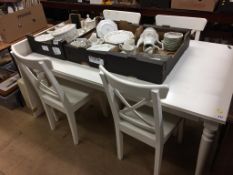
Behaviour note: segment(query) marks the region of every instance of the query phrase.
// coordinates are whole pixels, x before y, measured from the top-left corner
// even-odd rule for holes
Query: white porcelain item
[[[149,27],[147,28],[146,28],[140,36],[140,37],[137,43],[137,47],[138,47],[142,44],[144,44],[144,46],[149,45],[149,46],[153,46],[157,43],[161,44],[161,42],[159,40],[159,36],[157,32],[154,28],[150,27]]]
[[[110,32],[104,36],[104,41],[108,43],[115,44],[121,44],[130,39],[133,39],[134,38],[134,34],[132,32],[123,30],[120,30],[116,31]]]
[[[70,43],[72,45],[76,47],[86,48],[90,47],[91,44],[90,41],[85,38],[78,38],[76,39]]]
[[[99,22],[96,28],[97,33],[98,37],[103,38],[104,38],[104,36],[110,32],[117,31],[118,29],[117,24],[111,20],[103,20]]]
[[[183,34],[179,32],[167,32],[164,34],[164,38],[171,39],[179,39],[183,38]]]
[[[93,19],[90,18],[88,14],[87,17],[83,22],[83,28],[87,31],[92,29],[96,27],[96,19],[95,18]]]
[[[74,24],[66,24],[66,25],[62,27],[57,29],[51,33],[57,41],[58,40],[66,40],[67,42],[71,42],[78,34],[76,27],[76,25]]]
[[[100,51],[109,51],[113,49],[115,46],[116,48],[116,46],[109,44],[101,44],[99,45],[95,45],[88,48],[87,50]]]
[[[35,41],[40,42],[44,42],[48,43],[52,41],[54,38],[51,34],[43,34],[35,37]]]

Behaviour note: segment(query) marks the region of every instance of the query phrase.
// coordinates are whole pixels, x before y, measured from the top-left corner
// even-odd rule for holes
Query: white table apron
[[[164,82],[164,84],[169,84],[169,92],[167,98],[162,101],[162,104],[165,110],[172,112],[186,118],[194,120],[204,120],[204,127],[199,149],[195,175],[202,175],[210,150],[212,144],[214,140],[219,124],[223,124],[226,122],[233,89],[233,78],[231,77],[233,74],[233,47],[225,45],[196,41],[190,41],[190,47],[185,52]],[[37,58],[42,57],[47,58],[51,60],[54,67],[54,72],[56,76],[100,90],[103,90],[102,82],[97,69],[86,66],[73,63],[66,61],[53,58],[34,53],[31,53],[23,57]],[[147,83],[143,81],[123,76],[122,77],[136,81]],[[13,45],[12,50],[16,52]]]

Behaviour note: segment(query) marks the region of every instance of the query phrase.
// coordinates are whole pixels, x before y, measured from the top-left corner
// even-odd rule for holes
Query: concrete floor
[[[81,141],[79,145],[74,147],[67,121],[64,116],[57,124],[56,131],[51,131],[46,117],[42,116],[38,118],[33,118],[30,113],[25,108],[21,108],[13,110],[8,109],[0,106],[0,175],[111,175],[153,175],[154,149],[128,136],[124,136],[124,161],[117,160],[115,146],[115,136],[114,132],[113,121],[111,117],[107,118],[103,117],[99,109],[92,105],[88,105],[77,112],[77,117],[78,129]],[[178,144],[175,137],[171,137],[165,145],[161,171],[161,175],[190,175],[194,173],[196,159],[202,128],[201,123],[187,122],[185,127],[184,140],[183,144]]]

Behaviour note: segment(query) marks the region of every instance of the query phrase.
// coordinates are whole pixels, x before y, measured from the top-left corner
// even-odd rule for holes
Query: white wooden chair
[[[90,97],[90,92],[85,90],[80,91],[72,88],[68,86],[60,85],[52,73],[53,67],[50,61],[46,59],[31,60],[23,58],[18,55],[17,56],[13,53],[14,56],[17,60],[18,65],[30,81],[37,92],[41,100],[50,124],[51,129],[54,130],[55,128],[55,119],[57,118],[54,109],[62,112],[66,114],[73,138],[74,144],[78,144],[78,135],[77,126],[75,118],[75,111],[77,110],[89,101]]]
[[[148,85],[140,84],[129,81],[124,80],[113,75],[107,71],[104,67],[100,66],[100,75],[102,79],[105,91],[107,95],[113,115],[115,126],[116,137],[117,147],[117,154],[120,161],[123,157],[123,133],[131,136],[155,148],[156,151],[155,156],[154,175],[159,175],[161,165],[163,149],[164,145],[168,139],[174,129],[179,125],[182,120],[174,116],[168,114],[163,116],[162,109],[160,99],[166,98],[169,88],[165,85]],[[124,96],[132,98],[137,98],[138,102],[134,103],[127,101]],[[148,104],[152,106],[153,107],[148,107]]]
[[[140,23],[141,15],[140,13],[132,12],[125,11],[109,10],[104,10],[103,13],[103,15],[105,19],[109,19],[115,21],[126,21],[134,24],[138,24]]]
[[[192,30],[191,34],[195,33],[195,40],[199,40],[200,39],[200,35],[201,31],[203,31],[207,23],[207,19],[203,18],[195,17],[179,16],[167,15],[156,15],[155,19],[156,23],[156,25],[161,26],[169,26],[173,27],[182,28],[190,29]]]

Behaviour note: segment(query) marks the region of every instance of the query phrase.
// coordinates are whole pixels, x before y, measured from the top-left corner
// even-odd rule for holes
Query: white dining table
[[[203,131],[200,143],[196,166],[195,175],[200,175],[204,173],[205,166],[208,160],[211,149],[218,131],[219,125],[226,123],[232,95],[233,91],[233,46],[191,40],[189,46],[173,69],[164,81],[169,87],[169,91],[166,99],[162,100],[163,109],[184,118],[203,122]],[[64,60],[60,60],[55,58],[46,56],[36,53],[30,52],[30,48],[26,39],[12,46],[12,51],[26,58],[34,59],[43,58],[51,60],[53,65],[53,71],[55,75],[61,78],[96,89],[103,91],[103,85],[97,68],[90,67],[86,65],[82,65]],[[151,83],[130,77],[120,76],[126,79],[133,81],[149,84]]]

